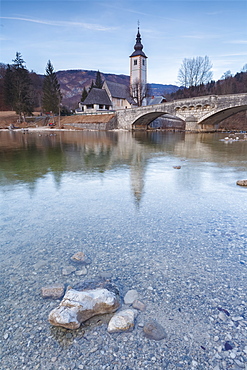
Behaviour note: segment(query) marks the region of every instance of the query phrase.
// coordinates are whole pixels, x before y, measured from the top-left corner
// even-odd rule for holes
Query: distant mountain
[[[170,85],[156,84],[152,83],[150,84],[149,84],[151,92],[151,94],[157,96],[157,95],[161,95],[165,96],[167,94],[173,93],[180,89],[181,88],[175,85]]]
[[[56,72],[57,77],[60,84],[61,90],[63,97],[63,104],[71,108],[77,108],[84,86],[87,90],[91,85],[92,81],[95,81],[97,71],[87,70],[64,70]],[[149,84],[150,88],[150,95],[163,95],[175,92],[180,88],[174,85]],[[123,84],[129,87],[129,76],[125,75],[121,75],[101,73],[102,80],[106,80]]]

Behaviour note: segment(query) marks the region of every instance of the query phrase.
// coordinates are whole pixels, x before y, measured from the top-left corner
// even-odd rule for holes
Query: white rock
[[[56,326],[60,326],[71,329],[76,329],[80,327],[81,323],[96,315],[108,313],[115,312],[120,305],[118,297],[112,292],[106,289],[102,288],[97,288],[97,289],[78,291],[74,289],[67,290],[67,291],[58,307],[52,310],[49,315],[49,321],[52,325]]]
[[[218,316],[220,320],[221,318],[222,321],[226,321],[227,319],[227,317],[225,313],[224,312],[220,312]]]
[[[114,315],[111,319],[108,325],[108,332],[111,333],[123,331],[128,331],[133,330],[134,326],[135,313],[134,311],[130,309],[126,309],[126,310],[121,311],[114,314]]]
[[[127,304],[131,304],[136,300],[137,300],[139,296],[137,291],[133,289],[134,290],[130,290],[125,294],[124,299],[124,303]]]

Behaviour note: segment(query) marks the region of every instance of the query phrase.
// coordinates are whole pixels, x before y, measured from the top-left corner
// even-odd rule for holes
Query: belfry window
[[[143,58],[142,63],[144,67],[145,65],[145,60]]]
[[[137,60],[135,58],[134,62],[134,65],[137,65]]]

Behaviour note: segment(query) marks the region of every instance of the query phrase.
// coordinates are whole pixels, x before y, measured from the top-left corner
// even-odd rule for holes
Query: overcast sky
[[[17,51],[21,53],[28,69],[43,74],[48,60],[50,59],[56,71],[70,69],[100,70],[102,72],[129,75],[129,56],[133,51],[137,29],[138,20],[140,24],[140,31],[145,53],[148,57],[148,83],[177,84],[178,71],[184,58],[189,58],[208,55],[213,65],[213,79],[218,80],[228,69],[234,74],[241,71],[243,67],[247,62],[247,0],[234,1],[222,0],[215,1],[203,0],[190,1],[186,0],[103,0],[55,1],[37,0],[23,1],[1,0],[1,56],[0,61],[4,63],[11,63]]]

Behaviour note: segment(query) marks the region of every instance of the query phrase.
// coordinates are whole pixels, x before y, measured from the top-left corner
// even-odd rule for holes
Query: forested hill
[[[217,81],[212,81],[204,85],[204,84],[198,86],[194,86],[187,88],[181,88],[175,92],[173,92],[169,95],[166,96],[168,101],[193,97],[209,95],[222,95],[240,93],[247,93],[247,71],[243,71],[245,72],[240,72],[235,74],[235,76],[229,75],[224,78]]]

